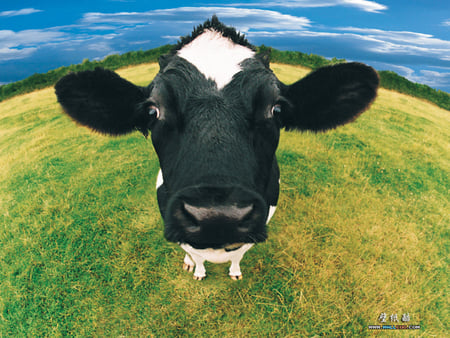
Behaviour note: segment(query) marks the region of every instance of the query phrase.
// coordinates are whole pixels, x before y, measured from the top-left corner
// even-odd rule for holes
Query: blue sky
[[[84,59],[101,59],[108,55],[141,49],[145,50],[169,43],[175,43],[180,36],[189,34],[193,27],[215,14],[225,23],[245,33],[250,42],[256,45],[264,44],[283,50],[294,50],[367,63],[379,70],[393,70],[413,81],[425,84],[450,93],[450,0],[444,0],[275,0],[257,0],[245,1],[235,0],[206,2],[201,0],[196,1],[94,0],[65,1],[41,0],[2,0],[0,4],[0,84],[22,79],[33,74],[80,62]]]

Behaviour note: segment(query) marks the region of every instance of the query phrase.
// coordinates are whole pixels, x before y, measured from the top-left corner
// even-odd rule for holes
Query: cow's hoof
[[[243,276],[242,275],[236,276],[230,275],[230,276],[232,280],[237,280],[235,281],[239,280],[242,280],[243,278]]]
[[[194,270],[194,266],[184,263],[183,264],[183,270],[187,271],[188,272],[193,272]]]
[[[193,279],[196,280],[200,281],[205,279],[207,277],[205,276],[202,277],[196,276],[194,274]]]

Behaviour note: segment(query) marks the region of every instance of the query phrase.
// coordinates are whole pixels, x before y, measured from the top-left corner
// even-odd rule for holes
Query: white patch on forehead
[[[195,66],[207,78],[211,78],[216,82],[219,89],[223,88],[232,80],[233,76],[241,70],[240,63],[245,59],[254,57],[255,53],[249,48],[235,43],[228,38],[223,37],[221,33],[212,30],[208,30],[178,51],[178,56],[184,58]]]

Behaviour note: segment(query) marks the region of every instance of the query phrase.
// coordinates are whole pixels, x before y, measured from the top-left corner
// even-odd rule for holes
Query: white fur
[[[161,168],[158,173],[156,184],[156,190],[164,183],[163,176]]]
[[[276,209],[276,205],[274,206],[271,205],[269,209],[269,212],[266,222],[267,225],[275,213]],[[278,183],[280,184],[281,181],[279,177]]]
[[[211,78],[216,82],[219,89],[223,88],[232,80],[233,76],[241,70],[240,63],[245,59],[254,57],[255,52],[248,48],[233,42],[228,38],[223,37],[221,34],[213,30],[208,30],[178,51],[178,55],[193,64],[207,78]]]
[[[204,262],[207,261],[218,264],[229,262],[231,262],[229,273],[230,276],[240,276],[242,275],[239,264],[244,255],[254,244],[248,243],[238,249],[228,252],[224,249],[196,249],[187,244],[180,244],[181,248],[187,253],[183,262],[191,266],[195,266],[194,277],[204,278],[206,275],[206,270],[204,266]]]
[[[270,206],[269,211],[268,218],[267,216],[266,224],[268,224],[270,220],[273,216],[276,210],[276,206]]]

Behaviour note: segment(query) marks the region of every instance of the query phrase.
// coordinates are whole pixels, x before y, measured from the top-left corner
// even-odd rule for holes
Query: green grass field
[[[207,265],[208,279],[198,282],[180,268],[184,255],[181,249],[163,238],[163,224],[156,204],[155,183],[159,165],[150,141],[137,133],[118,138],[103,136],[78,126],[62,113],[50,88],[0,102],[0,337],[73,336],[123,337],[127,336],[272,337],[393,335],[392,331],[370,331],[367,326],[377,324],[380,313],[394,314],[410,313],[410,324],[422,326],[420,330],[395,332],[394,336],[444,337],[449,335],[449,280],[448,276],[449,232],[450,113],[424,101],[382,89],[372,108],[352,124],[324,134],[282,132],[278,154],[282,175],[281,195],[278,210],[270,224],[268,241],[249,250],[241,264],[244,280],[234,283],[227,275],[228,265]],[[159,69],[154,63],[120,70],[121,75],[140,85],[146,85]],[[284,82],[292,82],[309,72],[304,68],[274,64],[273,69]]]

